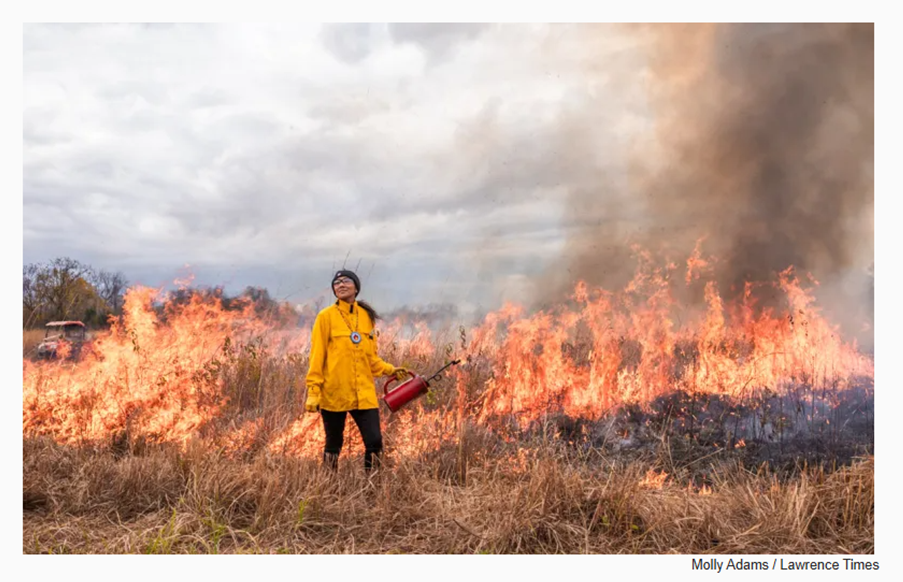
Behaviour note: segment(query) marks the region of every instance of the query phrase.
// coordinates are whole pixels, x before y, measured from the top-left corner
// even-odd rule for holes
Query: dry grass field
[[[685,474],[663,476],[653,464],[636,461],[624,463],[596,453],[573,457],[551,445],[526,449],[516,464],[507,457],[470,458],[465,484],[460,482],[453,449],[419,460],[398,457],[372,479],[348,459],[336,475],[321,469],[316,461],[261,453],[245,459],[231,459],[206,449],[147,449],[138,455],[65,448],[43,438],[25,442],[25,460],[23,552],[28,553],[457,553],[560,553],[801,554],[872,553],[874,549],[874,460],[865,458],[836,471],[804,470],[788,479],[725,462],[711,471],[706,489],[692,486]]]
[[[395,553],[866,554],[874,552],[873,363],[841,340],[813,310],[796,309],[795,316],[717,317],[716,304],[695,324],[671,331],[657,324],[665,314],[647,313],[638,325],[636,304],[627,318],[613,304],[588,301],[568,311],[527,315],[511,307],[490,315],[480,327],[435,331],[413,322],[384,323],[379,347],[384,359],[427,375],[455,357],[463,362],[432,383],[431,392],[395,414],[381,408],[386,453],[381,471],[371,476],[362,471],[360,439],[352,422],[347,424],[346,445],[337,474],[321,469],[322,429],[317,415],[304,413],[307,329],[278,330],[200,299],[163,315],[149,309],[151,290],[130,290],[123,322],[96,339],[94,351],[77,362],[23,362],[23,553]]]

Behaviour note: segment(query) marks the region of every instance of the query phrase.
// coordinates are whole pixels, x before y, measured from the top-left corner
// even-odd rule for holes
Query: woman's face
[[[356,294],[356,289],[354,283],[350,278],[345,277],[341,277],[333,283],[334,290],[337,298],[348,303],[352,303]]]

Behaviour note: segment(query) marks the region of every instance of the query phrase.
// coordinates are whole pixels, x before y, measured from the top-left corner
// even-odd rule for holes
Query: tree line
[[[128,283],[123,273],[97,269],[68,257],[59,257],[47,263],[30,263],[23,266],[23,328],[41,327],[47,322],[57,320],[80,320],[88,325],[97,326],[105,325],[110,315],[121,315],[124,296]]]
[[[98,269],[68,257],[59,257],[47,263],[26,263],[23,268],[23,325],[24,329],[40,327],[51,321],[66,320],[79,320],[91,327],[106,327],[112,318],[122,315],[124,299],[129,283],[123,272]],[[167,294],[166,305],[173,307],[187,303],[196,297],[209,301],[216,301],[226,310],[243,310],[251,303],[255,315],[275,325],[297,325],[299,314],[290,304],[273,299],[266,288],[248,286],[241,294],[228,296],[222,287],[205,288],[195,287],[180,288]],[[166,306],[161,303],[153,307],[164,321],[167,315]]]

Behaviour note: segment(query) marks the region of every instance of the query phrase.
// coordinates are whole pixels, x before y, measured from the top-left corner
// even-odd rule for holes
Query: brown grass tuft
[[[874,459],[866,458],[834,472],[808,469],[789,479],[764,471],[754,473],[730,464],[714,468],[710,493],[678,477],[665,479],[660,489],[640,486],[651,466],[643,461],[624,462],[598,454],[567,458],[550,446],[521,447],[515,455],[470,458],[466,487],[443,477],[440,465],[454,462],[439,455],[427,459],[389,458],[384,469],[369,480],[354,459],[344,459],[337,474],[323,470],[316,461],[259,453],[249,460],[197,449],[150,448],[141,456],[115,456],[109,451],[66,448],[44,439],[26,439],[24,449],[24,553],[427,553],[431,554],[528,553],[865,554],[874,552]]]

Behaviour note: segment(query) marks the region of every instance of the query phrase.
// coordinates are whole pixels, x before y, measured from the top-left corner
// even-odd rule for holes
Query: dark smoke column
[[[721,292],[727,297],[742,291],[744,281],[773,280],[775,273],[793,265],[799,274],[810,272],[825,286],[854,271],[864,275],[874,255],[873,184],[874,130],[874,30],[872,24],[766,25],[655,25],[632,28],[648,55],[650,103],[656,123],[654,151],[640,151],[629,173],[628,197],[641,203],[641,218],[636,218],[636,208],[623,205],[624,196],[611,196],[600,179],[599,187],[572,191],[568,205],[575,223],[586,224],[568,241],[565,257],[569,270],[595,284],[618,289],[633,272],[628,243],[637,243],[655,252],[663,244],[688,256],[699,238],[705,236],[704,251],[720,258],[717,276]],[[859,295],[855,300],[866,306],[869,299]]]

